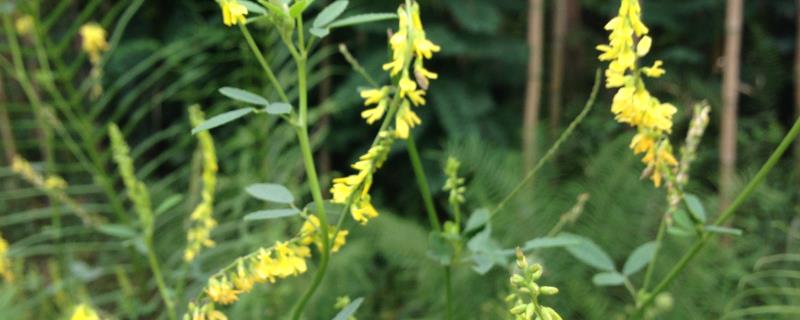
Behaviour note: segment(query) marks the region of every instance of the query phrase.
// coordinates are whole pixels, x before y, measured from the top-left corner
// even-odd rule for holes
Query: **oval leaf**
[[[361,296],[353,301],[340,311],[332,320],[346,320],[350,318],[360,306],[364,300]]]
[[[340,0],[332,3],[323,9],[314,20],[313,25],[314,28],[321,28],[325,27],[332,22],[344,12],[348,5],[348,1],[344,0]]]
[[[701,222],[705,222],[707,217],[706,212],[701,202],[698,197],[692,194],[686,193],[684,196],[684,200],[688,209],[694,218]]]
[[[255,198],[271,202],[289,204],[294,203],[294,198],[290,191],[284,186],[277,184],[261,183],[263,184],[254,184],[247,187],[246,192]]]
[[[624,275],[630,275],[634,274],[639,271],[645,266],[652,261],[656,250],[657,246],[656,242],[653,241],[643,244],[635,249],[630,255],[626,261],[623,267],[622,271]]]
[[[312,1],[310,0],[298,0],[293,3],[289,10],[289,13],[291,17],[296,18],[300,17]]]
[[[209,119],[202,123],[191,131],[192,134],[196,134],[198,132],[215,128],[242,117],[254,111],[254,108],[243,108],[220,114]]]
[[[248,214],[243,217],[244,221],[250,221],[261,220],[282,218],[297,215],[300,211],[294,208],[287,208],[283,209],[273,209],[256,211]]]
[[[279,115],[283,114],[287,114],[291,112],[292,108],[291,104],[285,103],[280,102],[278,103],[273,103],[266,107],[265,111],[270,114]]]
[[[239,101],[251,104],[266,106],[270,105],[269,104],[268,100],[261,96],[251,92],[237,88],[231,87],[224,87],[219,89],[219,92],[229,98]]]
[[[319,38],[323,38],[327,36],[330,32],[330,29],[328,28],[319,28],[313,27],[309,29],[309,33]]]
[[[623,275],[617,272],[602,272],[604,273],[599,273],[595,275],[592,279],[593,283],[598,286],[613,286],[620,285],[624,284],[625,278]]]
[[[470,216],[467,222],[464,232],[469,232],[478,229],[486,224],[490,219],[490,214],[488,209],[484,208],[481,208],[474,211]]]
[[[564,236],[573,237],[581,240],[579,244],[577,244],[565,247],[567,251],[580,261],[588,265],[604,271],[615,271],[615,267],[613,261],[607,253],[599,246],[589,239],[575,235],[569,234],[564,234]]]
[[[335,28],[355,25],[367,23],[384,20],[397,19],[397,14],[393,13],[368,13],[366,14],[361,14],[348,17],[338,20],[328,25],[329,28]]]
[[[581,241],[572,237],[563,237],[559,235],[554,237],[542,237],[533,239],[525,243],[524,248],[525,251],[535,249],[545,248],[560,247],[579,244],[581,243]]]
[[[705,230],[709,232],[723,234],[727,234],[737,236],[741,236],[743,232],[739,229],[720,226],[713,225],[709,225],[704,227]]]
[[[238,2],[248,9],[248,12],[251,13],[262,15],[266,14],[267,12],[265,8],[251,1],[245,0],[239,0]]]
[[[97,230],[102,233],[111,236],[124,239],[129,239],[134,237],[138,235],[138,232],[134,229],[130,227],[125,225],[115,224],[105,224],[97,226]]]

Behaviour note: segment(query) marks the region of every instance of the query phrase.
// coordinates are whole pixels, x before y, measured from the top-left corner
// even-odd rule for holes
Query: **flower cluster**
[[[443,187],[443,191],[449,191],[449,202],[453,205],[462,204],[465,200],[464,195],[466,191],[466,187],[464,187],[464,178],[458,177],[458,171],[461,163],[455,158],[449,157],[445,166],[445,172],[447,179]]]
[[[0,275],[2,275],[3,280],[7,282],[14,282],[14,275],[12,271],[12,267],[11,262],[7,255],[9,245],[7,241],[0,234]]]
[[[246,16],[248,13],[248,9],[243,5],[239,3],[235,0],[220,0],[219,3],[221,7],[222,11],[223,19],[223,23],[227,26],[233,26],[239,24],[244,24],[246,21]]]
[[[236,302],[240,294],[249,293],[256,284],[277,282],[277,280],[299,275],[307,271],[307,259],[311,257],[310,244],[315,244],[321,249],[320,219],[310,214],[302,226],[298,237],[285,242],[278,241],[272,247],[260,249],[246,256],[238,258],[232,265],[211,277],[204,291],[210,302],[199,305],[193,303],[189,305],[189,310],[184,318],[194,320],[217,320],[228,319],[223,313],[215,309],[215,304],[227,305]],[[336,252],[346,243],[347,230],[340,230],[337,234],[335,230],[330,230],[331,247],[332,252]]]
[[[384,131],[379,133],[377,142],[363,155],[351,167],[359,172],[348,176],[337,178],[333,180],[333,185],[330,191],[332,195],[332,202],[340,204],[350,204],[350,213],[354,219],[362,224],[366,224],[370,218],[377,217],[378,213],[371,203],[371,198],[369,192],[372,182],[374,172],[382,166],[386,159],[394,141],[393,135],[388,132]]]
[[[82,39],[82,50],[88,54],[92,64],[97,64],[101,59],[102,52],[109,50],[109,46],[106,39],[107,36],[106,31],[103,27],[96,23],[89,23],[82,26],[79,31]]]
[[[562,320],[561,316],[552,308],[541,305],[538,300],[540,295],[554,295],[558,293],[558,289],[555,287],[538,285],[537,282],[541,277],[543,272],[542,266],[538,264],[529,264],[524,254],[521,249],[517,248],[516,252],[517,262],[519,273],[515,273],[510,279],[513,292],[505,299],[514,304],[510,311],[515,320],[526,320],[539,319]]]
[[[629,124],[638,130],[630,145],[635,154],[645,154],[642,160],[647,166],[643,176],[649,176],[657,187],[661,184],[663,172],[671,170],[677,163],[667,136],[671,132],[672,116],[678,111],[672,104],[662,103],[650,94],[645,86],[644,77],[657,78],[665,73],[662,61],[658,60],[648,67],[640,67],[638,63],[640,59],[649,53],[653,39],[647,35],[649,31],[641,19],[641,8],[638,0],[621,0],[618,15],[606,24],[605,29],[610,31],[608,44],[598,45],[597,49],[602,52],[598,59],[602,61],[611,61],[605,72],[607,88],[619,88],[613,99],[611,110],[619,122]]]
[[[405,139],[409,136],[410,129],[421,123],[420,119],[412,109],[410,105],[419,106],[426,104],[425,95],[429,85],[429,80],[438,78],[437,74],[428,70],[424,66],[424,59],[431,59],[434,52],[440,51],[440,47],[427,39],[420,17],[419,5],[413,1],[410,7],[399,7],[398,12],[399,23],[398,31],[391,36],[389,41],[392,51],[392,60],[383,65],[383,69],[389,71],[390,75],[397,79],[396,98],[403,99],[395,116],[395,133],[398,138]],[[368,107],[375,104],[375,107],[365,110],[361,115],[370,124],[382,118],[387,108],[390,99],[389,94],[394,88],[386,86],[376,89],[362,90],[361,95],[365,100],[364,105]],[[412,80],[410,67],[413,65],[414,80]]]
[[[212,228],[218,224],[212,217],[214,197],[218,167],[216,153],[212,137],[208,131],[199,131],[197,135],[200,145],[200,150],[203,160],[203,172],[202,174],[203,186],[201,194],[201,201],[190,215],[191,226],[187,234],[187,247],[183,254],[186,261],[192,261],[203,247],[210,247],[214,245],[214,241],[210,239],[210,233]],[[189,109],[191,122],[193,127],[200,125],[203,121],[204,117],[198,106],[194,106]]]

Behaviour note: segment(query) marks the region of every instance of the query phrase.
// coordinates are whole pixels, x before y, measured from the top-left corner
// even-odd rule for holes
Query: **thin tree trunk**
[[[743,12],[743,0],[728,0],[726,9],[725,44],[723,79],[722,97],[723,105],[721,124],[720,147],[720,204],[719,209],[723,210],[730,204],[736,165],[736,139],[737,115],[739,91],[740,62]]]
[[[795,117],[800,117],[800,0],[796,0],[796,37],[794,63],[794,71],[795,113]],[[800,180],[800,139],[795,142],[795,174],[798,180]]]
[[[532,168],[536,159],[537,141],[537,134],[539,115],[541,100],[541,86],[543,51],[543,0],[529,0],[528,42],[530,53],[529,52],[528,76],[523,124],[523,147],[524,165],[527,171]]]
[[[556,0],[553,6],[553,28],[551,52],[551,67],[549,89],[549,120],[551,133],[551,137],[555,138],[558,135],[562,110],[562,87],[564,76],[564,65],[565,39],[567,31],[567,13],[568,7],[573,0]]]

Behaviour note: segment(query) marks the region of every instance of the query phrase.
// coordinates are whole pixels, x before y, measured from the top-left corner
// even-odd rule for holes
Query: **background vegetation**
[[[242,215],[263,207],[241,191],[251,183],[271,181],[304,193],[302,165],[292,128],[272,118],[255,117],[213,131],[220,166],[214,215],[220,223],[212,235],[217,244],[188,266],[182,261],[186,219],[199,198],[200,175],[197,142],[189,133],[188,106],[199,103],[206,114],[217,114],[234,108],[216,89],[233,84],[272,98],[276,97],[236,29],[224,28],[214,1],[45,1],[0,1],[6,34],[0,39],[0,57],[10,63],[15,57],[13,42],[19,40],[28,85],[9,63],[0,67],[0,127],[3,161],[0,170],[0,230],[11,245],[9,252],[18,280],[0,285],[0,304],[4,315],[29,319],[58,319],[77,303],[89,300],[100,309],[127,318],[157,318],[163,316],[156,286],[127,227],[86,229],[57,195],[34,187],[9,169],[14,154],[30,160],[38,171],[63,177],[69,185],[61,191],[85,210],[115,221],[135,220],[113,166],[105,128],[108,122],[117,122],[130,146],[140,180],[148,183],[157,212],[156,249],[181,306],[201,289],[209,275],[236,257],[299,227],[292,222],[246,223]],[[424,123],[415,131],[433,190],[441,190],[445,177],[441,170],[449,154],[461,160],[467,179],[467,202],[472,207],[490,206],[506,195],[522,176],[521,131],[528,57],[526,1],[432,0],[420,1],[429,38],[443,48],[429,66],[442,77],[431,86],[428,106],[419,113]],[[661,215],[665,192],[639,180],[642,165],[626,148],[632,132],[611,119],[609,93],[602,93],[595,109],[557,156],[494,223],[493,233],[503,247],[512,248],[547,231],[583,192],[591,196],[580,219],[566,230],[592,238],[621,263],[632,249],[653,237]],[[354,228],[306,315],[311,319],[330,319],[337,296],[366,297],[357,315],[363,319],[441,318],[443,308],[441,268],[427,257],[426,219],[407,157],[397,151],[375,179],[374,202],[383,214],[364,228]],[[797,270],[800,220],[800,155],[785,157],[733,222],[745,234],[713,242],[669,290],[673,303],[664,305],[660,319],[714,319],[752,305],[799,303],[769,293],[750,295],[745,290],[760,287],[798,288],[799,278],[762,271],[771,269]],[[646,0],[644,14],[655,40],[652,51],[665,61],[667,75],[651,84],[651,91],[679,107],[672,141],[682,141],[692,104],[705,99],[712,107],[712,121],[703,140],[688,189],[717,211],[721,96],[721,58],[724,40],[725,0],[670,1]],[[745,2],[735,189],[758,169],[796,117],[794,99],[797,4],[791,0]],[[386,30],[392,23],[380,22],[331,35],[310,62],[319,72],[313,76],[312,116],[326,119],[311,132],[325,182],[365,150],[374,129],[362,125],[357,87],[365,85],[337,51],[341,42],[375,75],[386,56]],[[606,39],[602,27],[614,11],[617,1],[569,0],[561,115],[553,121],[544,107],[538,138],[540,149],[549,145],[558,130],[580,111],[599,65],[594,47]],[[592,271],[561,250],[550,250],[534,257],[546,266],[546,283],[560,288],[561,294],[547,301],[567,319],[623,318],[628,297],[623,288],[598,288],[591,282]],[[497,319],[507,316],[508,269],[495,268],[482,278],[465,269],[455,274],[456,318]],[[302,277],[258,288],[226,312],[233,319],[264,319],[284,314],[311,279]],[[78,27],[93,20],[109,29],[112,50],[103,64],[102,97],[89,98],[91,68],[79,50]],[[260,32],[256,35],[281,80],[294,78],[276,33]],[[8,32],[22,11],[36,17],[44,43],[34,43],[26,36],[12,41]],[[397,1],[351,0],[351,12],[392,12]],[[545,86],[551,74],[550,31],[554,1],[545,1]],[[686,250],[688,242],[667,246],[664,261],[673,261]],[[761,257],[791,253],[779,262],[754,270]],[[444,213],[448,196],[440,191],[435,196]],[[544,94],[545,105],[555,96]]]

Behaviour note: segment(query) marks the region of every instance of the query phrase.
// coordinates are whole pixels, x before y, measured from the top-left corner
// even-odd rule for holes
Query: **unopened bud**
[[[558,293],[559,291],[559,289],[555,287],[549,286],[542,286],[540,289],[540,293],[543,295],[554,295]]]

